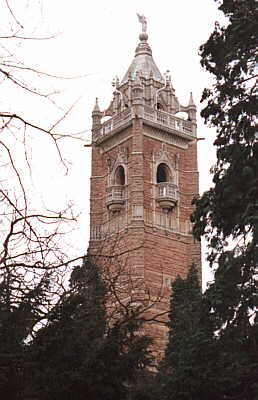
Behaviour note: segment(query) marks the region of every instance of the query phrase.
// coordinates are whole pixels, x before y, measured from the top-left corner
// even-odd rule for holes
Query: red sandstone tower
[[[92,131],[92,164],[90,210],[91,220],[91,231],[89,253],[97,257],[100,264],[106,256],[116,255],[120,263],[124,264],[132,276],[140,277],[152,294],[162,293],[163,300],[155,304],[154,311],[162,314],[168,307],[171,282],[179,273],[183,278],[194,261],[201,270],[200,244],[194,241],[189,218],[192,211],[191,200],[198,192],[197,150],[196,127],[196,108],[191,94],[188,106],[179,105],[169,74],[163,77],[153,59],[146,31],[146,20],[141,20],[143,27],[133,61],[121,82],[115,80],[113,98],[107,110],[100,111],[97,100],[92,115],[93,120]],[[162,350],[166,339],[166,329],[163,322],[151,325],[151,334],[157,338]],[[177,117],[178,112],[185,112],[185,118]]]

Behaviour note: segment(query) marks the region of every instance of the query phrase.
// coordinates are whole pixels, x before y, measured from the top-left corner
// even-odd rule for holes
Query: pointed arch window
[[[108,186],[107,191],[106,203],[109,210],[113,212],[113,213],[118,212],[123,208],[125,201],[125,187],[126,179],[125,170],[123,166],[119,164],[113,173],[112,183],[114,183],[110,186]]]
[[[162,209],[169,210],[175,207],[178,198],[178,194],[177,187],[174,182],[174,178],[168,165],[164,163],[160,163],[157,167],[156,174],[156,200]]]
[[[124,186],[125,184],[125,172],[124,167],[120,165],[116,168],[114,178],[114,183],[115,185]]]
[[[162,163],[158,165],[157,170],[156,179],[157,183],[168,182],[171,180],[171,175],[169,167],[164,163]]]

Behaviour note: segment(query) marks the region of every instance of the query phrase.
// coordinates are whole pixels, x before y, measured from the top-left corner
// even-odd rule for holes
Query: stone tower
[[[198,192],[196,120],[196,108],[191,94],[188,106],[182,106],[177,99],[169,74],[163,76],[154,62],[146,31],[146,21],[144,18],[141,32],[133,61],[121,82],[116,78],[113,83],[114,89],[113,98],[107,110],[100,111],[97,99],[92,114],[92,161],[90,211],[90,222],[91,230],[89,248],[89,254],[96,257],[101,264],[105,258],[116,257],[116,263],[124,266],[133,279],[142,279],[145,293],[160,300],[155,302],[151,312],[160,315],[159,322],[155,321],[150,326],[151,333],[157,340],[157,351],[162,350],[165,344],[167,336],[163,315],[168,309],[171,282],[179,273],[183,278],[194,261],[201,270],[200,244],[195,241],[191,233],[190,215],[192,211],[191,200]],[[181,117],[183,111],[185,118]]]

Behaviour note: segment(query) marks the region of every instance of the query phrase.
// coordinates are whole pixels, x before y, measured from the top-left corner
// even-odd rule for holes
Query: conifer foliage
[[[46,326],[39,330],[29,349],[31,372],[31,383],[28,394],[32,392],[38,400],[102,399],[123,399],[127,396],[128,388],[134,383],[137,376],[137,372],[142,370],[149,362],[147,347],[150,342],[148,338],[139,335],[138,331],[143,321],[132,312],[127,314],[126,318],[109,323],[106,308],[106,303],[108,294],[106,286],[101,277],[101,271],[96,265],[86,258],[82,266],[75,268],[71,276],[69,293],[55,306],[50,315]]]
[[[216,312],[211,311],[210,293],[208,288],[206,293],[202,295],[195,266],[191,266],[186,280],[178,277],[173,281],[168,325],[169,329],[169,339],[164,359],[160,366],[158,374],[153,383],[153,387],[158,389],[153,390],[153,395],[146,398],[148,400],[225,400],[256,400],[258,392],[256,380],[257,370],[257,356],[254,343],[250,343],[255,337],[254,326],[247,329],[245,335],[242,327],[236,324],[231,324],[216,332]],[[242,325],[245,326],[245,319]]]
[[[193,398],[204,399],[213,399],[209,395],[212,391],[213,381],[212,368],[209,368],[211,357],[211,346],[213,338],[212,326],[206,313],[196,268],[194,264],[189,270],[187,278],[183,280],[179,275],[172,284],[172,291],[168,325],[169,329],[169,339],[165,354],[164,360],[162,364],[157,378],[161,391],[159,395],[162,399],[168,399],[189,400]]]
[[[258,396],[257,373],[258,368],[257,347],[257,321],[255,313],[257,306],[258,227],[258,141],[255,123],[257,108],[257,77],[255,68],[257,41],[257,2],[253,0],[218,0],[219,8],[228,19],[228,24],[224,27],[216,23],[214,31],[206,43],[201,46],[201,65],[215,77],[212,89],[204,89],[202,100],[206,105],[201,114],[208,125],[217,128],[217,137],[214,144],[217,148],[217,161],[212,170],[214,186],[200,197],[194,200],[195,208],[192,218],[194,225],[193,231],[196,238],[206,237],[209,245],[209,261],[212,268],[216,269],[214,281],[202,296],[198,282],[196,272],[192,266],[186,279],[177,278],[172,287],[171,308],[169,316],[169,341],[163,364],[156,379],[160,389],[156,399],[198,400],[202,399],[217,400],[256,400]]]
[[[217,161],[212,171],[214,186],[199,198],[194,200],[196,208],[192,218],[194,225],[194,233],[197,238],[205,236],[208,241],[210,250],[208,259],[212,268],[216,268],[214,283],[210,286],[205,295],[217,336],[215,357],[217,361],[218,371],[215,378],[218,383],[217,399],[257,399],[258,393],[255,375],[258,367],[257,352],[257,320],[255,314],[257,307],[258,227],[258,141],[256,129],[257,97],[257,74],[255,67],[257,52],[257,2],[253,0],[218,0],[219,8],[229,20],[227,26],[223,27],[216,23],[214,31],[206,43],[201,46],[201,64],[216,78],[212,89],[205,89],[202,97],[205,107],[201,113],[208,125],[216,127],[217,137],[214,144],[217,148]]]
[[[217,137],[214,144],[217,148],[217,162],[213,169],[213,177],[214,187],[195,200],[196,209],[193,215],[195,237],[199,238],[204,235],[208,241],[210,249],[209,260],[212,267],[217,267],[213,292],[213,307],[222,317],[218,324],[230,322],[248,315],[255,306],[255,270],[258,258],[258,145],[255,122],[257,107],[255,64],[257,41],[257,2],[253,0],[225,0],[220,2],[220,9],[230,21],[226,27],[222,27],[217,23],[214,30],[209,39],[201,48],[201,63],[215,78],[215,83],[212,90],[204,89],[202,101],[206,102],[206,106],[201,113],[207,123],[217,128]]]
[[[27,383],[27,376],[25,372],[29,367],[26,342],[32,334],[35,325],[44,318],[43,306],[47,304],[49,292],[49,277],[47,274],[38,282],[28,288],[20,287],[17,283],[17,277],[12,274],[10,268],[10,274],[6,276],[0,283],[0,397],[7,400],[24,399],[24,388]]]

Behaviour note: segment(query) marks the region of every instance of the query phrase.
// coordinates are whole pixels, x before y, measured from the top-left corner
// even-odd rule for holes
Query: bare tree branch
[[[23,29],[24,29],[24,27],[15,16],[10,6],[9,5],[8,0],[5,0],[7,7],[14,20],[17,24],[18,25]]]

